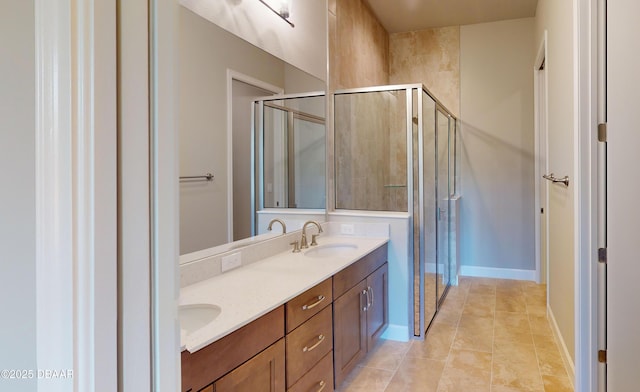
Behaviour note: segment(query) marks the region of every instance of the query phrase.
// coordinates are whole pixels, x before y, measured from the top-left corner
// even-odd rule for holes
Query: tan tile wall
[[[395,211],[407,211],[407,197],[406,188],[389,186],[406,184],[406,118],[401,115],[407,112],[404,91],[340,95],[336,99],[335,113],[336,133],[336,180],[337,194],[336,207],[340,209],[349,209]]]
[[[450,110],[457,115],[460,107],[460,30],[458,26],[389,35],[363,0],[328,0],[329,24],[329,90],[333,90],[391,84],[422,83]],[[374,210],[407,211],[407,188],[388,186],[407,184],[406,155],[406,113],[396,105],[397,96],[383,102],[377,97],[361,97],[355,102],[351,102],[348,108],[337,108],[335,118],[336,132],[345,133],[336,140],[336,164],[340,170],[335,180],[338,208]]]
[[[389,35],[370,9],[362,0],[329,0],[329,32],[330,90],[385,85],[389,83]]]
[[[390,34],[389,45],[390,54],[389,79],[390,84],[422,83],[451,111],[458,117],[460,109],[460,26],[454,26],[402,33]]]

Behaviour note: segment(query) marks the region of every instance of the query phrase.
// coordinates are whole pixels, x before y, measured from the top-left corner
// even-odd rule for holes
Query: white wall
[[[463,267],[485,267],[531,271],[535,270],[534,195],[534,164],[533,69],[534,55],[531,49],[534,29],[533,18],[511,20],[463,26],[460,31],[461,115],[461,190],[464,200],[461,204],[461,218],[460,261]]]
[[[3,320],[0,325],[0,369],[36,369],[36,330],[35,211],[35,35],[34,2],[23,0],[0,1],[0,46],[2,53],[0,60],[0,138],[0,215],[0,302]],[[36,391],[36,380],[12,380],[0,379],[0,389],[16,391]]]
[[[258,1],[206,0],[180,0],[180,4],[245,40],[261,48],[279,58],[326,82],[327,68],[327,0],[315,0],[293,1],[290,20],[295,24],[295,28],[291,27],[266,7]]]
[[[535,39],[530,48],[532,54],[537,52],[543,39],[544,31],[548,30],[547,57],[545,62],[548,78],[548,146],[549,170],[559,177],[574,174],[574,89],[573,28],[574,22],[573,1],[539,0],[536,16],[535,31]],[[549,188],[549,241],[548,245],[549,257],[549,279],[548,283],[549,299],[549,306],[557,322],[559,330],[570,355],[574,357],[574,229],[574,186],[567,187],[552,185]]]

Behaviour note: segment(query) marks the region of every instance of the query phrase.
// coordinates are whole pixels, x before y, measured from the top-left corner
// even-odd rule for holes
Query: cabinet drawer
[[[333,292],[334,298],[338,298],[345,293],[380,267],[387,261],[388,246],[385,244],[378,248],[343,270],[334,275],[333,280]]]
[[[324,357],[333,348],[332,317],[332,306],[328,306],[299,327],[286,336],[286,369],[287,387],[291,386],[298,381],[301,377]]]
[[[285,370],[285,352],[284,348],[285,344],[283,338],[245,363],[215,382],[214,387],[214,392],[285,392],[285,382],[284,378]]]
[[[334,391],[333,376],[333,351],[331,351],[323,357],[317,365],[316,365],[298,381],[291,387],[286,392],[330,392]]]
[[[293,330],[311,317],[318,313],[332,302],[332,279],[330,278],[301,294],[286,304],[286,321],[287,333]]]

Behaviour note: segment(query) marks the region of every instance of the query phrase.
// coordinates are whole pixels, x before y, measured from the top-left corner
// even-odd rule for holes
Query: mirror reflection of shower
[[[325,121],[325,100],[324,93],[302,94],[272,97],[254,101],[256,164],[257,209],[270,208],[325,209],[325,142],[326,138]]]

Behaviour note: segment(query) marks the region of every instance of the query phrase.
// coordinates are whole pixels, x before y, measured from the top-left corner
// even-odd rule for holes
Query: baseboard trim
[[[462,265],[460,268],[460,276],[495,278],[502,279],[525,280],[536,281],[536,270],[531,270],[513,269],[503,268],[472,266]]]
[[[409,342],[409,330],[408,326],[399,325],[393,324],[389,324],[386,329],[381,336],[382,339],[398,341],[403,342]]]
[[[568,373],[569,379],[571,383],[573,388],[575,388],[575,366],[568,349],[562,336],[552,310],[548,305],[547,307],[547,314],[554,337],[559,347],[560,352],[563,362]]]

